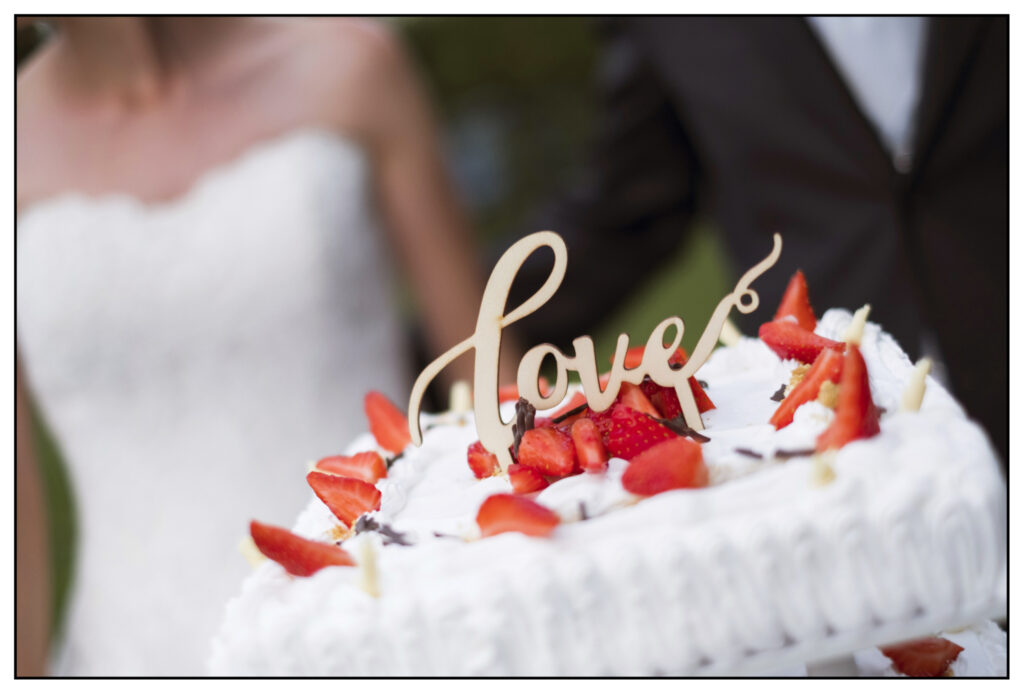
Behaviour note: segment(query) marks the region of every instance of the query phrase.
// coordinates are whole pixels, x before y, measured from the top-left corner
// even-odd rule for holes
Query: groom
[[[925,352],[942,359],[954,394],[985,427],[1005,460],[1008,450],[1008,26],[1007,17],[752,18],[636,17],[609,21],[600,83],[603,101],[602,123],[586,183],[547,211],[531,228],[555,229],[565,237],[572,257],[563,287],[549,305],[521,323],[527,344],[547,340],[562,344],[601,321],[681,243],[695,213],[706,212],[716,220],[736,268],[749,267],[771,245],[771,232],[782,232],[787,248],[776,270],[758,281],[760,295],[780,297],[791,272],[803,268],[817,308],[872,306],[872,318],[893,334],[913,359]],[[754,334],[762,313],[737,320],[747,334]],[[540,280],[519,283],[511,301],[521,301]],[[523,269],[545,277],[543,262]]]

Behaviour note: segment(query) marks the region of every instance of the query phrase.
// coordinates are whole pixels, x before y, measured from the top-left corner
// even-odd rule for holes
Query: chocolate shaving
[[[746,448],[735,448],[735,452],[741,455],[757,459],[763,459],[764,456],[762,454],[750,449]]]
[[[404,451],[402,451],[392,457],[385,460],[386,469],[390,470],[390,469],[394,463],[404,456]]]
[[[397,531],[385,524],[377,531],[384,537],[383,544],[385,545],[396,544],[404,546],[410,546],[413,544],[406,539],[406,534]]]
[[[684,415],[681,413],[675,417],[670,419],[664,419],[652,418],[665,426],[680,436],[689,437],[701,443],[707,442],[711,440],[710,438],[689,427],[685,421]]]
[[[376,520],[364,514],[357,521],[354,527],[356,534],[371,531],[376,531],[382,536],[384,545],[395,544],[406,546],[413,545],[406,538],[406,534],[394,530],[391,526],[377,522]]]
[[[364,514],[359,517],[356,522],[354,528],[355,533],[360,533],[375,530],[380,526],[375,520]]]
[[[779,388],[770,398],[773,401],[778,402],[782,402],[785,398],[786,384],[782,384]]]
[[[698,379],[697,382],[703,389],[707,389],[709,386],[707,382],[701,379]]]
[[[516,416],[516,420],[513,426],[514,441],[513,448],[514,455],[518,456],[518,452],[522,437],[526,431],[534,428],[534,423],[536,408],[524,398],[520,397],[517,402],[515,410]]]
[[[585,503],[581,500],[579,503],[579,507],[581,518],[581,520],[587,520],[589,517],[588,512],[587,514]]]
[[[775,452],[774,457],[778,459],[785,460],[795,457],[805,457],[813,455],[816,451],[812,448],[806,449],[784,450],[779,450]]]
[[[450,534],[442,533],[437,531],[433,531],[433,535],[437,538],[458,539],[463,539],[458,536]]]
[[[552,419],[551,418],[551,423],[556,424],[561,422],[571,417],[583,413],[589,406],[585,403],[564,413]]]

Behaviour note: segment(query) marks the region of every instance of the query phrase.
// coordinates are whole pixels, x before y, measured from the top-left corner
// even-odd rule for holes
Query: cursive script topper
[[[657,325],[648,338],[641,363],[633,369],[624,368],[625,358],[629,345],[629,335],[619,334],[607,385],[601,390],[592,337],[582,335],[573,340],[574,355],[568,356],[551,344],[537,345],[526,352],[519,363],[517,378],[518,393],[539,410],[554,407],[564,399],[569,386],[568,371],[577,371],[589,407],[596,412],[611,406],[623,383],[640,384],[647,375],[660,386],[675,388],[687,426],[699,431],[703,426],[688,380],[710,356],[732,307],[749,314],[759,306],[759,296],[748,286],[775,264],[782,250],[781,236],[775,233],[771,253],[740,277],[732,292],[720,300],[688,361],[680,368],[673,368],[669,361],[682,340],[686,325],[680,317],[670,316]],[[567,265],[567,248],[562,238],[552,231],[541,231],[521,239],[504,253],[490,276],[481,301],[475,332],[440,356],[427,366],[415,381],[409,401],[408,420],[413,443],[418,446],[423,442],[419,419],[422,398],[431,381],[452,361],[470,349],[475,350],[474,373],[474,410],[477,432],[482,445],[497,457],[503,471],[512,463],[510,448],[513,443],[512,420],[505,422],[500,416],[498,393],[498,369],[502,330],[538,309],[551,298],[562,282]],[[507,314],[503,313],[514,278],[525,261],[533,252],[546,246],[554,252],[554,266],[543,284],[531,297]],[[543,361],[549,357],[554,358],[557,374],[554,385],[546,395],[539,393],[539,374]],[[675,328],[671,341],[665,344],[668,328]]]

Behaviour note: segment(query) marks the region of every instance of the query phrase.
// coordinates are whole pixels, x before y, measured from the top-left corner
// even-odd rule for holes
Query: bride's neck
[[[111,17],[107,18],[76,18],[61,20],[60,28],[67,55],[67,89],[80,96],[111,98],[127,105],[143,107],[153,103],[198,72],[200,66],[213,58],[236,35],[248,27],[248,22],[237,18],[208,18],[178,17],[156,18]]]

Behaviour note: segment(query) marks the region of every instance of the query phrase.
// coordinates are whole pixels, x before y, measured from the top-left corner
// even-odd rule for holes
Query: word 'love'
[[[552,408],[564,399],[569,385],[568,371],[577,371],[589,407],[596,412],[610,407],[623,383],[640,384],[646,375],[661,386],[674,388],[688,426],[699,431],[703,426],[688,380],[705,362],[713,350],[729,312],[734,307],[744,314],[754,311],[760,302],[757,293],[749,288],[749,284],[774,265],[781,252],[782,242],[779,234],[774,234],[772,252],[741,277],[731,292],[721,299],[706,326],[690,358],[682,368],[673,368],[668,361],[682,341],[686,324],[676,315],[665,319],[650,333],[640,365],[627,370],[624,365],[630,337],[619,334],[607,385],[601,390],[593,341],[588,335],[573,340],[574,355],[568,356],[551,344],[540,344],[527,351],[520,361],[517,376],[518,393],[538,409]],[[499,381],[498,369],[502,330],[538,309],[551,298],[562,282],[567,265],[567,248],[561,237],[552,231],[541,231],[523,238],[505,252],[489,278],[481,302],[475,332],[432,362],[417,378],[410,397],[408,420],[413,444],[423,443],[419,417],[422,398],[431,381],[452,361],[469,350],[475,349],[474,376],[474,409],[477,432],[482,445],[497,457],[504,471],[513,462],[509,450],[513,443],[512,421],[501,420],[498,395]],[[545,246],[554,251],[554,267],[539,290],[508,314],[503,313],[514,278],[525,261],[533,252]],[[557,373],[554,386],[546,396],[539,393],[539,374],[543,361],[550,356],[555,360]],[[675,328],[671,342],[665,345],[668,328]]]

